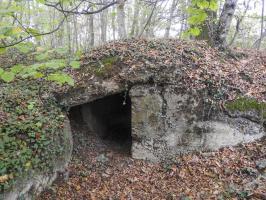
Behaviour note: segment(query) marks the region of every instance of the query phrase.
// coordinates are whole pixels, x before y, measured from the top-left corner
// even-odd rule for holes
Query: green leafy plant
[[[66,74],[62,73],[52,73],[54,74],[49,74],[47,78],[47,80],[52,81],[54,81],[59,84],[62,85],[65,83],[67,83],[69,85],[74,86],[74,81],[71,77]]]
[[[3,71],[0,76],[2,80],[6,82],[10,82],[14,80],[15,76],[15,74],[13,72],[9,71]]]
[[[37,172],[41,170],[43,172],[48,171],[53,165],[53,159],[57,158],[62,150],[62,144],[58,144],[54,142],[55,138],[64,137],[62,129],[65,117],[61,110],[53,99],[48,99],[44,101],[40,101],[39,94],[39,89],[38,82],[31,80],[19,80],[15,83],[3,84],[0,91],[0,113],[1,117],[0,124],[0,189],[1,193],[5,190],[10,189],[17,179],[18,178],[22,178],[29,173]],[[49,87],[47,85],[42,88],[47,91]]]
[[[34,51],[26,48],[23,49],[15,47],[19,52],[28,56],[34,56],[34,64],[26,65],[19,64],[6,68],[0,68],[0,81],[2,80],[4,82],[9,83],[18,79],[38,79],[42,78],[44,80],[54,82],[60,85],[67,84],[73,87],[74,83],[74,79],[68,74],[63,69],[68,68],[76,69],[80,68],[80,61],[73,59],[66,59],[66,53],[65,49],[60,48],[52,50],[47,50],[42,48],[38,48]],[[22,48],[23,46],[21,43],[20,45]],[[31,50],[31,53],[27,52]],[[33,48],[31,45],[31,49]]]
[[[190,26],[190,28],[184,32],[185,36],[199,36],[201,33],[203,24],[205,23],[208,17],[208,12],[212,11],[215,12],[216,12],[218,7],[217,2],[217,0],[192,0],[191,3],[190,7],[187,10],[187,11],[189,15],[188,22]]]

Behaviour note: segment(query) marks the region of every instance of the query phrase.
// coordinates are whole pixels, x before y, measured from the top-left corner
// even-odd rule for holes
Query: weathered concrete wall
[[[106,131],[107,127],[107,124],[104,123],[104,119],[100,117],[101,114],[98,115],[98,118],[96,114],[95,116],[95,108],[93,108],[93,105],[89,104],[85,104],[81,106],[81,109],[82,117],[84,121],[88,127],[90,132],[94,132],[101,136],[103,136]],[[100,109],[98,112],[101,113]]]
[[[199,95],[196,91],[184,91],[175,86],[166,85],[162,87],[156,86],[145,85],[132,87],[130,93],[132,104],[132,135],[133,139],[132,146],[132,156],[135,158],[146,159],[156,161],[182,153],[197,150],[216,150],[222,147],[227,146],[235,145],[239,143],[252,141],[261,137],[265,134],[263,127],[255,123],[245,119],[235,118],[237,119],[230,118],[222,113],[211,110],[212,108],[208,105],[203,106],[204,96]]]
[[[131,117],[132,146],[131,151],[133,158],[156,161],[175,156],[175,155],[192,151],[201,151],[216,150],[222,147],[236,145],[240,143],[253,141],[264,136],[265,132],[263,125],[252,121],[242,117],[233,118],[214,105],[208,101],[208,95],[204,91],[188,90],[181,85],[177,84],[157,84],[148,82],[144,84],[135,84],[129,88],[129,94],[131,101],[132,112]],[[84,104],[81,109],[84,121],[86,122],[90,130],[96,132],[101,136],[106,136],[111,130],[113,125],[129,124],[129,118],[125,118],[125,113],[116,113],[122,103],[121,98],[117,104],[116,99],[109,99],[110,95],[116,95],[112,92],[108,95],[99,93],[97,99],[97,95],[92,95],[89,104]],[[76,105],[84,102],[78,99],[72,104]],[[124,91],[119,86],[115,91]],[[85,93],[86,99],[91,96]],[[100,91],[106,91],[105,88]],[[106,86],[102,85],[103,89]]]
[[[156,160],[156,155],[155,151],[157,145],[159,148],[159,150],[163,150],[164,145],[160,144],[160,139],[165,132],[163,116],[162,117],[163,111],[163,103],[164,103],[159,91],[157,87],[153,87],[147,88],[149,87],[138,86],[140,87],[133,87],[130,92],[131,99],[132,105],[132,150],[131,150],[133,158],[143,159]]]

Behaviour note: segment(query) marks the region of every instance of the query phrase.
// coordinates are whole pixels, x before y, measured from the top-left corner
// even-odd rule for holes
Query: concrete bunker
[[[227,146],[232,146],[245,142],[250,142],[265,136],[265,123],[257,109],[259,106],[252,103],[251,110],[229,109],[226,106],[234,95],[238,96],[238,91],[232,91],[231,85],[235,88],[235,81],[231,82],[232,77],[242,80],[240,73],[236,74],[234,69],[228,74],[228,67],[224,68],[222,66],[235,65],[229,60],[224,60],[224,55],[217,54],[217,52],[201,43],[190,43],[173,40],[129,40],[107,44],[92,51],[82,58],[82,66],[76,75],[78,84],[68,90],[57,93],[56,97],[62,106],[69,107],[80,105],[80,114],[90,129],[98,133],[102,138],[123,140],[123,136],[129,135],[132,143],[130,147],[132,158],[158,161],[184,153],[195,151],[211,151]],[[119,108],[124,102],[125,91],[127,91],[126,106],[130,105],[127,111],[120,112]],[[242,88],[243,84],[240,80],[238,87]],[[217,70],[226,70],[220,75]],[[211,62],[206,66],[206,59]],[[225,82],[222,81],[227,73]],[[131,133],[125,135],[124,132]]]
[[[231,118],[221,112],[215,113],[215,116],[210,115],[207,119],[203,112],[210,109],[203,106],[204,95],[201,99],[196,98],[197,91],[190,92],[182,90],[174,85],[156,85],[144,84],[132,86],[126,93],[124,89],[115,92],[96,95],[88,95],[84,92],[79,94],[89,98],[85,101],[80,101],[79,106],[73,106],[70,111],[70,119],[80,119],[86,126],[89,133],[95,133],[114,150],[119,150],[137,159],[146,159],[152,161],[157,161],[172,157],[179,154],[194,151],[216,150],[222,147],[236,145],[242,142],[249,142],[262,137],[265,133],[260,125],[246,119],[238,118]],[[120,146],[120,150],[115,148]]]
[[[131,150],[132,139],[131,134],[131,101],[129,96],[127,92],[122,92],[120,93],[112,94],[81,105],[75,106],[70,109],[69,116],[71,120],[73,120],[81,126],[85,126],[88,128],[87,133],[90,134],[94,134],[98,137],[105,143],[107,143],[113,146],[115,145],[119,146],[122,150],[129,154]]]

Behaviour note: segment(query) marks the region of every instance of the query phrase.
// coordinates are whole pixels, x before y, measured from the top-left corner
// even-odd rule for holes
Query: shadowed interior
[[[124,92],[122,93],[116,94],[105,97],[85,104],[73,107],[70,109],[69,114],[70,120],[73,121],[80,126],[87,126],[88,131],[89,135],[94,133],[102,139],[103,141],[108,142],[112,145],[117,145],[122,147],[126,149],[130,152],[132,139],[131,136],[131,101],[129,95]]]

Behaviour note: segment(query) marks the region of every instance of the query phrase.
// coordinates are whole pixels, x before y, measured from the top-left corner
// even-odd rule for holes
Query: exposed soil
[[[74,151],[72,160],[68,168],[69,172],[68,176],[62,177],[57,180],[52,187],[45,191],[37,199],[39,200],[58,199],[71,199],[75,200],[90,199],[266,199],[266,182],[265,169],[261,171],[256,168],[256,162],[266,158],[266,139],[234,148],[225,148],[216,152],[210,152],[191,154],[180,156],[173,160],[157,164],[152,163],[140,160],[132,160],[128,151],[128,144],[122,145],[114,141],[103,140],[95,134],[89,133],[87,127],[80,123],[72,122],[72,126],[74,134]]]

